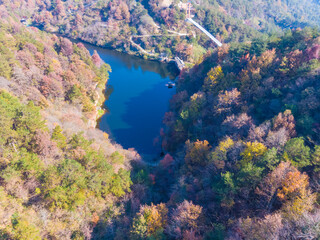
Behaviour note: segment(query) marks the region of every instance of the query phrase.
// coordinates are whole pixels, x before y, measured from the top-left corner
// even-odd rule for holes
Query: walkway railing
[[[191,18],[189,18],[185,19],[193,24],[205,34],[220,47],[222,46],[222,43],[213,36],[205,29],[196,22]]]

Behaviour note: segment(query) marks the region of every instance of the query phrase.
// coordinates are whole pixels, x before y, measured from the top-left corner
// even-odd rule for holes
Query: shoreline
[[[84,40],[80,38],[75,38],[58,32],[43,30],[39,29],[42,31],[48,32],[48,33],[56,35],[60,37],[62,37],[67,38],[73,42],[79,42],[91,45],[95,47],[99,47],[105,49],[115,51],[119,53],[127,54],[147,61],[153,61],[165,64],[175,64],[175,63],[174,59],[170,59],[169,61],[162,61],[157,57],[155,57],[151,55],[147,55],[141,54],[138,50],[137,52],[131,51],[126,51],[118,48],[114,48],[107,45],[101,45],[91,42]],[[175,65],[178,70],[181,71],[176,65]],[[34,27],[38,28],[39,27],[33,26]],[[143,57],[146,56],[147,56],[147,58]]]
[[[95,89],[96,94],[97,92],[98,98],[96,101],[95,106],[94,117],[89,120],[90,122],[88,125],[89,128],[95,128],[100,130],[107,134],[109,139],[112,144],[120,144],[113,139],[112,138],[112,134],[110,130],[110,132],[104,131],[100,129],[100,124],[102,117],[109,111],[105,107],[105,103],[108,99],[109,94],[108,91],[108,84],[110,77],[103,83],[104,87],[100,88],[98,84]],[[47,32],[53,34],[59,37],[67,38],[74,43],[81,43],[89,45],[95,48],[99,48],[108,50],[113,51],[117,53],[124,54],[134,57],[141,60],[146,61],[156,62],[160,64],[171,64],[175,65],[175,70],[179,73],[176,77],[178,77],[181,71],[174,62],[170,61],[171,62],[164,62],[157,59],[147,59],[143,58],[143,55],[135,54],[131,52],[122,51],[108,46],[102,46],[83,40],[79,38],[71,38],[62,34],[55,32]],[[156,167],[159,163],[163,153],[162,149],[161,153],[153,155],[151,154],[141,154],[137,152],[140,157],[142,165],[143,164],[150,167]],[[111,71],[112,73],[112,68]]]

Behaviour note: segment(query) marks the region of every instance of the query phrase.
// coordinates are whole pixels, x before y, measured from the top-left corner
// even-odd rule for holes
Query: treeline
[[[85,1],[69,0],[67,1],[55,0],[53,1],[21,1],[3,2],[2,5],[8,9],[14,14],[20,18],[27,17],[27,24],[36,26],[50,32],[56,32],[72,38],[84,40],[100,46],[107,46],[116,49],[129,52],[138,51],[130,45],[129,38],[133,35],[138,34],[153,33],[158,31],[152,19],[142,5],[138,1],[112,0],[104,1],[98,0]]]
[[[273,31],[277,28],[293,28],[309,26],[318,26],[320,7],[318,1],[310,1],[304,0],[300,1],[294,0],[277,1],[273,0],[261,1],[237,1],[225,1],[217,0],[216,2],[223,7],[226,12],[235,17],[244,19],[246,23],[265,31]]]
[[[204,47],[216,47],[209,40],[193,27],[185,22],[185,9],[179,7],[178,2],[151,1],[147,2],[143,1],[113,0],[105,1],[73,1],[75,0],[61,1],[23,1],[3,2],[3,6],[22,19],[27,16],[26,24],[33,25],[50,32],[56,32],[72,38],[78,38],[100,46],[106,46],[132,54],[137,53],[145,58],[157,56],[164,53],[170,58],[178,56],[185,60],[195,63],[201,60],[205,51]],[[204,10],[196,10],[196,19],[203,24],[205,16],[205,25],[211,33],[215,34],[221,41],[244,40],[252,37],[258,33],[256,30],[239,22],[231,16],[227,16],[220,11],[210,6]],[[130,38],[151,54],[148,56],[136,49],[135,45],[130,42]],[[190,36],[185,37],[173,36],[173,32],[167,30],[174,30],[175,32],[190,33]],[[163,35],[156,37],[135,38],[135,35],[149,35]]]
[[[106,46],[133,54],[138,54],[146,58],[151,57],[159,57],[159,54],[165,54],[169,57],[177,56],[194,64],[200,62],[206,51],[204,48],[215,48],[215,44],[198,30],[185,22],[187,1],[158,0],[146,1],[113,0],[103,1],[99,0],[83,1],[68,0],[68,1],[55,0],[53,1],[3,1],[2,5],[9,9],[11,13],[22,18],[26,17],[26,23],[42,28],[50,32],[56,32],[72,38],[78,38],[100,46]],[[234,42],[243,42],[266,33],[272,33],[281,34],[281,30],[285,29],[309,26],[316,26],[319,14],[319,3],[311,1],[219,1],[204,1],[193,1],[193,8],[192,13],[197,21],[220,40],[225,43]],[[138,44],[150,54],[141,53],[131,41],[131,37],[134,42]],[[173,36],[171,31],[191,34],[188,36]],[[163,35],[151,37],[136,38],[135,35]]]

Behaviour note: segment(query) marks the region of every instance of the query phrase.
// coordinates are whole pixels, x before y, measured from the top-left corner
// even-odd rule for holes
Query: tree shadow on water
[[[160,83],[156,84],[153,88],[145,91],[138,96],[131,98],[126,104],[127,111],[120,117],[131,127],[123,129],[116,129],[112,130],[112,126],[109,126],[111,129],[112,136],[116,142],[120,144],[125,148],[135,148],[141,155],[156,155],[161,153],[161,145],[160,141],[154,147],[154,139],[160,136],[160,130],[163,126],[162,121],[164,115],[168,108],[169,98],[175,93],[175,89],[169,89],[165,87],[166,79]]]

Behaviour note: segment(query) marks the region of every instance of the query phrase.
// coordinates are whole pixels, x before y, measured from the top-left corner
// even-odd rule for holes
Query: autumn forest
[[[17,240],[59,239],[172,240],[251,240],[320,239],[320,3],[316,0],[225,0],[23,0],[0,0],[0,239]],[[137,56],[130,59],[128,79],[133,78],[135,68],[144,73],[153,72],[165,79],[170,71],[179,72],[172,83],[172,93],[164,103],[167,110],[160,120],[157,140],[161,153],[155,153],[152,161],[134,148],[124,148],[114,137],[114,132],[101,130],[99,124],[111,110],[106,107],[114,94],[109,86],[113,76],[112,61],[96,51],[94,47],[116,52],[122,56]],[[220,48],[197,28],[185,21],[189,1],[192,18],[223,43]],[[178,71],[173,62],[176,56],[186,64]],[[127,95],[134,89],[124,85],[117,89]],[[143,110],[129,109],[132,118],[143,114]],[[136,139],[145,137],[140,132]]]

